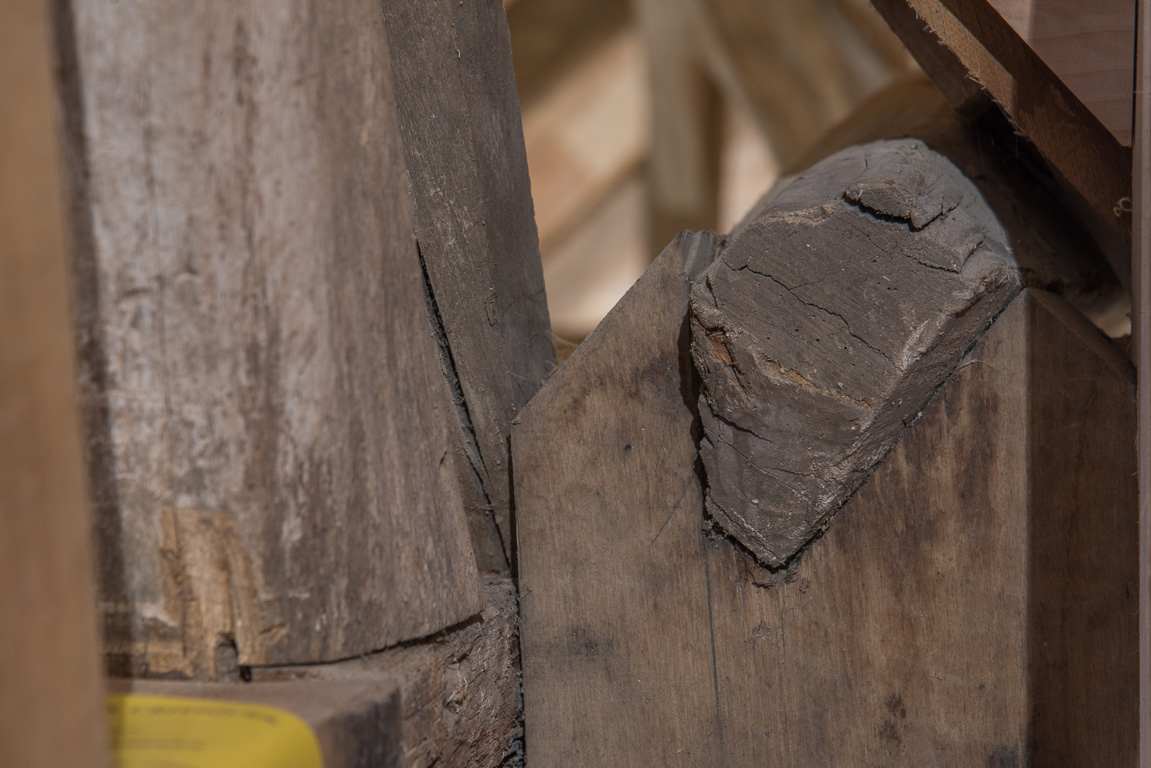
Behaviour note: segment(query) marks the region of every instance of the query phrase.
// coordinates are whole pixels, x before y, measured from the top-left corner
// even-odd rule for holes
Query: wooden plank
[[[998,315],[1020,288],[1020,276],[1010,253],[1009,238],[975,187],[953,164],[915,139],[851,146],[813,167],[783,191],[755,222],[727,240],[722,256],[698,281],[692,295],[692,355],[702,379],[700,458],[708,479],[707,510],[719,526],[749,549],[761,563],[778,569],[830,523],[833,514],[867,477],[958,362],[972,339]]]
[[[1086,4],[1072,0],[986,0],[989,4],[1038,55],[1051,70],[1123,146],[1132,146],[1132,100],[1135,46],[1136,0],[1108,0]]]
[[[75,240],[82,384],[96,509],[106,650],[118,670],[138,675],[236,676],[238,665],[313,662],[347,657],[426,635],[468,618],[480,609],[479,583],[454,470],[446,394],[423,298],[423,279],[403,191],[403,161],[393,104],[384,27],[377,6],[364,0],[334,11],[310,0],[294,0],[273,12],[255,1],[204,6],[76,0],[59,7]]]
[[[633,0],[633,7],[644,44],[651,95],[650,144],[648,156],[649,236],[649,253],[654,254],[682,229],[717,228],[720,149],[720,111],[719,91],[707,72],[698,36],[698,14],[691,0]]]
[[[440,341],[443,366],[454,395],[453,424],[457,440],[458,466],[476,550],[483,570],[506,572],[511,560],[508,445],[511,419],[538,389],[554,360],[506,18],[500,3],[438,0],[424,3],[385,3],[382,7],[395,86],[396,110],[403,142],[414,227],[433,308],[433,325]]]
[[[1120,280],[1129,285],[1130,269],[1131,218],[1126,201],[1131,191],[1130,152],[1102,124],[995,10],[983,0],[877,0],[874,4],[957,108],[970,112],[978,111],[982,101],[963,80],[970,78],[999,105],[1020,130],[1038,148],[1099,243]]]
[[[1139,768],[1151,768],[1151,373],[1151,238],[1151,1],[1139,0],[1138,51],[1136,74],[1134,135],[1133,202],[1134,219],[1132,245],[1132,348],[1138,371],[1138,448],[1140,545],[1140,570],[1139,574],[1140,614],[1140,737]]]
[[[1134,400],[1130,373],[1117,350],[1056,298],[1027,291],[1009,307],[871,478],[843,509],[840,519],[789,571],[759,569],[742,549],[712,532],[703,512],[692,425],[694,394],[683,341],[688,279],[668,269],[683,241],[664,255],[524,410],[514,438],[521,548],[525,708],[533,765],[632,765],[1006,765],[1053,761],[1096,766],[1130,765],[1135,751],[1135,627],[1134,458],[1130,440]]]
[[[110,680],[108,693],[191,698],[214,702],[230,702],[254,704],[279,708],[295,714],[311,728],[319,744],[325,768],[400,768],[403,755],[400,743],[400,693],[391,680],[323,681],[305,681],[290,683],[252,683],[246,684],[135,680]]]
[[[5,22],[0,28],[0,153],[0,740],[5,764],[37,768],[63,765],[96,768],[107,765],[88,504],[77,401],[75,354],[69,323],[67,238],[65,233],[58,129],[52,70],[52,43],[46,2],[19,0],[3,4]]]
[[[885,139],[916,138],[946,157],[973,182],[1010,237],[1012,251],[1025,285],[1058,293],[1094,321],[1118,336],[1126,332],[1121,326],[1126,315],[1124,291],[1091,236],[1059,193],[1033,149],[1017,140],[1010,125],[998,110],[986,110],[973,121],[964,120],[931,82],[921,75],[896,82],[860,104],[851,117],[825,134],[811,151],[798,158],[784,170],[793,179],[816,163],[849,146]],[[749,222],[772,201],[766,199],[744,220]],[[1109,319],[1118,314],[1119,324]]]
[[[484,585],[485,607],[478,620],[441,634],[435,643],[422,643],[333,664],[253,669],[252,677],[255,682],[322,680],[342,683],[389,682],[395,686],[400,698],[397,730],[405,768],[494,768],[521,764],[523,747],[519,676],[518,609],[515,586],[509,577],[486,577]]]

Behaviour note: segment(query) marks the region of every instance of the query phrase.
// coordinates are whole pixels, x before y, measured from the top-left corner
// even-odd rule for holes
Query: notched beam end
[[[814,166],[765,208],[757,219],[728,242],[717,262],[695,282],[692,299],[692,356],[702,380],[700,408],[704,437],[699,448],[708,483],[707,507],[715,522],[770,568],[782,567],[828,525],[833,515],[889,451],[976,340],[1021,287],[1007,235],[973,184],[948,160],[915,140],[896,140],[849,148]]]

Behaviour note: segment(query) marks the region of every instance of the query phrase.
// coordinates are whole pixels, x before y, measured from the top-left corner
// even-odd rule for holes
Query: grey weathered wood
[[[58,7],[77,260],[77,321],[97,527],[106,649],[116,667],[141,675],[233,676],[238,665],[315,662],[352,656],[425,635],[466,619],[480,609],[479,585],[451,456],[453,439],[403,187],[403,159],[393,105],[385,32],[378,5],[364,0],[334,8],[319,2],[172,4],[75,0]]]
[[[403,142],[414,227],[429,288],[445,374],[452,384],[458,467],[475,548],[482,570],[507,571],[511,557],[508,448],[511,420],[538,389],[554,359],[507,26],[502,4],[496,0],[433,0],[429,2],[384,2],[382,8],[388,37],[397,112]]]
[[[75,351],[71,335],[68,300],[69,255],[64,216],[58,117],[54,100],[51,32],[46,1],[19,0],[4,5],[0,36],[0,180],[0,762],[7,766],[101,768],[108,765],[97,626],[91,528],[77,397]]]
[[[291,683],[258,683],[244,684],[135,680],[110,680],[108,693],[191,698],[210,702],[256,704],[285,710],[297,716],[311,728],[319,745],[325,768],[399,768],[403,763],[403,753],[400,741],[400,693],[394,681],[383,679],[362,679],[345,681],[303,681]]]
[[[693,430],[695,394],[686,349],[687,278],[669,267],[670,248],[524,410],[513,438],[520,540],[526,734],[532,765],[791,766],[822,765],[1132,765],[1136,733],[1136,561],[1132,383],[1129,366],[1111,344],[1056,298],[1027,290],[1007,308],[830,528],[785,575],[769,573],[736,546],[706,529]]]
[[[913,139],[851,147],[814,166],[784,190],[753,224],[729,239],[719,259],[696,284],[692,300],[693,357],[703,379],[700,407],[703,433],[700,452],[708,483],[707,508],[718,523],[767,565],[779,568],[819,531],[888,451],[976,337],[1007,304],[1020,286],[1006,235],[975,187],[950,161]]]
[[[428,768],[433,765],[445,768],[490,768],[518,764],[507,760],[523,752],[519,674],[518,609],[515,587],[509,577],[489,577],[484,584],[485,607],[478,620],[441,634],[434,643],[420,643],[334,664],[311,666],[273,667],[253,670],[254,682],[321,680],[349,683],[391,682],[399,694],[398,733],[405,768]]]

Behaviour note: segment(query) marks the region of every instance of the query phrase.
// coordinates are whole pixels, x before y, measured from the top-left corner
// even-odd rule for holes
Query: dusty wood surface
[[[114,679],[109,681],[109,693],[183,697],[217,701],[249,703],[279,708],[295,714],[311,728],[319,744],[325,768],[399,768],[402,764],[402,752],[399,741],[400,725],[400,695],[394,683],[388,680],[326,681],[303,681],[291,683],[216,683]]]
[[[687,283],[664,255],[524,410],[513,438],[520,530],[526,741],[535,766],[698,765],[1021,765],[1045,762],[1100,766],[1130,765],[1135,756],[1135,580],[1133,394],[1129,371],[1114,348],[1055,298],[1027,291],[1006,310],[870,479],[845,506],[836,525],[814,542],[789,573],[771,574],[726,539],[708,533],[692,430],[695,395],[686,350]]]
[[[323,680],[347,682],[364,681],[390,681],[398,692],[400,741],[404,768],[456,767],[483,768],[522,765],[522,733],[516,591],[510,579],[490,576],[484,585],[485,607],[478,619],[440,634],[431,642],[412,645],[330,665],[255,669],[251,671],[255,681]]]
[[[698,281],[692,293],[692,356],[702,378],[700,455],[708,481],[707,509],[717,523],[771,568],[783,565],[821,529],[888,451],[970,345],[1020,288],[1006,234],[974,186],[952,163],[917,140],[896,140],[853,147],[829,157],[796,179],[753,223],[728,240],[720,258]]]
[[[76,1],[58,6],[78,289],[77,324],[100,557],[101,602],[108,653],[117,669],[139,675],[230,676],[239,665],[325,661],[368,652],[463,621],[480,609],[479,585],[451,455],[453,443],[444,384],[423,298],[423,276],[408,217],[383,22],[377,6],[365,0],[333,11],[320,3],[298,0],[270,12],[260,3],[196,6]]]
[[[414,230],[419,244],[443,366],[453,393],[452,423],[457,443],[457,463],[477,556],[484,571],[507,571],[512,556],[509,499],[508,443],[512,418],[538,389],[554,360],[507,25],[502,5],[494,0],[462,3],[453,0],[418,3],[386,2],[382,7],[392,66],[396,108],[403,144]]]
[[[789,174],[779,182],[775,197],[803,170],[847,147],[883,139],[915,138],[951,160],[975,185],[1007,233],[1024,284],[1061,295],[1100,325],[1121,326],[1125,314],[1123,290],[1101,251],[1055,187],[1035,152],[1015,138],[1010,125],[997,110],[987,110],[974,122],[966,120],[950,106],[936,86],[922,75],[898,81],[861,104],[851,117],[828,132],[810,152],[796,159],[785,171]],[[766,197],[735,231],[751,223],[775,198]]]
[[[989,4],[1040,57],[1051,70],[1124,146],[1132,146],[1132,102],[1135,46],[1136,0],[1104,0],[1100,2],[1083,3],[1078,0],[986,0]]]
[[[998,104],[1047,161],[1124,284],[1128,284],[1130,273],[1131,216],[1129,210],[1131,157],[1129,152],[994,9],[984,0],[875,0],[876,7],[956,107],[973,114],[983,108],[988,98]],[[976,82],[986,97],[971,87]]]
[[[20,0],[5,5],[0,34],[0,215],[0,746],[4,765],[49,768],[56,766],[95,768],[107,765],[89,515],[68,301],[68,252],[64,217],[58,125],[52,77],[52,43],[46,2]]]

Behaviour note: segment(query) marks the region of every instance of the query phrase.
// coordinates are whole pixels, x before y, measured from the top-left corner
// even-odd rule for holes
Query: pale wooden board
[[[1037,148],[1100,245],[1119,278],[1128,286],[1130,277],[1131,214],[1125,201],[1131,190],[1130,153],[993,8],[984,0],[875,0],[876,7],[956,107],[969,113],[978,112],[989,99],[994,101]]]
[[[452,421],[460,447],[457,459],[478,557],[484,570],[507,571],[511,557],[508,448],[511,419],[538,389],[554,360],[507,25],[502,5],[494,1],[433,0],[429,2],[385,2],[382,7],[395,85],[396,108],[403,144],[413,224],[434,302],[434,323],[441,338],[445,368],[456,398]]]
[[[333,664],[252,669],[254,682],[319,680],[352,683],[393,683],[399,695],[398,730],[404,768],[494,768],[520,764],[504,761],[523,753],[519,674],[518,609],[516,590],[509,577],[487,577],[484,585],[485,607],[478,620],[440,634],[434,643],[416,644]]]
[[[65,232],[57,118],[53,83],[51,38],[47,2],[18,0],[4,5],[4,22],[0,27],[0,199],[0,743],[1,763],[24,768],[99,768],[107,765],[89,515],[76,389],[75,351],[69,327],[67,238]]]
[[[988,4],[1000,14],[1121,144],[1132,146],[1132,103],[1135,45],[1136,0],[1107,0],[1085,3],[1078,0],[987,0]]]
[[[666,253],[526,408],[513,439],[520,524],[525,701],[529,756],[534,766],[699,765],[1023,765],[1033,758],[1075,765],[1130,766],[1135,750],[1135,657],[1133,388],[1120,354],[1054,297],[1026,292],[1010,306],[924,414],[789,575],[759,569],[727,540],[708,535],[695,466],[691,382],[676,342],[686,309],[685,280],[669,273]]]
[[[320,747],[324,768],[398,768],[404,763],[400,740],[400,694],[395,682],[387,679],[343,681],[315,681],[256,683],[216,683],[114,679],[109,681],[109,693],[180,697],[261,705],[283,709],[297,716],[311,728]]]
[[[76,0],[58,8],[78,290],[77,323],[97,525],[106,650],[118,668],[138,674],[235,675],[236,665],[322,661],[351,656],[438,631],[480,610],[479,584],[451,455],[448,405],[424,301],[420,264],[408,217],[383,22],[377,5],[365,0],[334,10],[321,3],[299,0],[271,8],[256,2],[191,5]]]

